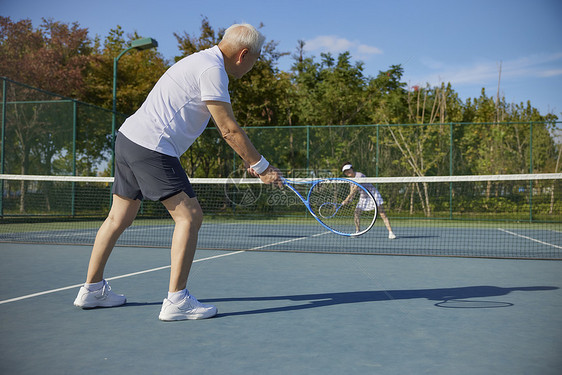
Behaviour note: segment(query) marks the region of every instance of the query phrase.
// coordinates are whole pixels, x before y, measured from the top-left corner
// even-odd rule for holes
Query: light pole
[[[117,80],[117,68],[119,59],[127,52],[133,49],[139,50],[143,50],[159,46],[158,43],[155,39],[149,38],[141,38],[132,41],[130,47],[124,50],[114,59],[113,68],[113,95],[112,118],[111,145],[112,153],[111,175],[113,178],[114,174],[115,158],[115,140],[116,118],[116,102]]]

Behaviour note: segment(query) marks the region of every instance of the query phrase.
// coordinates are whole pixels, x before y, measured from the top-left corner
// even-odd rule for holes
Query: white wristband
[[[250,166],[257,174],[261,174],[269,167],[269,163],[262,155],[260,160],[256,163],[255,164]]]

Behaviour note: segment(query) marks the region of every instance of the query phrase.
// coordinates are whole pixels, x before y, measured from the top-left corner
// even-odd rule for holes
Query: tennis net
[[[356,181],[375,185],[384,199],[384,209],[397,239],[391,240],[381,216],[368,234],[355,238],[339,236],[327,231],[310,215],[298,197],[287,188],[281,189],[264,184],[253,178],[229,179],[191,179],[205,216],[198,243],[198,249],[312,252],[369,254],[548,259],[562,259],[562,173],[509,175],[364,178]],[[110,210],[112,178],[100,177],[5,175],[0,175],[2,197],[0,204],[0,242],[13,242],[55,244],[92,244],[98,228]],[[143,201],[135,222],[120,238],[118,246],[170,247],[174,223],[160,202]],[[308,185],[298,185],[305,197]]]

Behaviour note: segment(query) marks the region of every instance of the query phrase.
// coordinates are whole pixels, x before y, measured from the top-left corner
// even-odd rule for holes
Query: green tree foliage
[[[553,115],[541,116],[539,112],[529,104],[508,105],[487,96],[483,89],[481,96],[473,100],[468,99],[464,108],[463,120],[473,123],[462,127],[462,133],[457,143],[465,165],[471,166],[470,172],[476,174],[521,173],[528,173],[532,170],[545,172],[549,167],[545,167],[555,152],[555,142],[553,137],[554,119]],[[540,157],[533,161],[533,166],[529,165],[531,147],[538,147],[542,151]],[[498,114],[502,122],[497,122]],[[532,127],[529,122],[536,122]],[[531,135],[534,143],[531,146]]]
[[[167,63],[158,52],[152,49],[138,51],[133,49],[126,53],[119,59],[117,69],[117,90],[116,95],[117,129],[127,116],[132,114],[139,108],[154,85],[167,68]],[[121,52],[129,47],[132,40],[141,38],[140,34],[134,33],[125,37],[122,27],[118,26],[112,30],[102,43],[96,38],[91,61],[86,72],[84,101],[111,110],[113,106],[113,86],[114,60]],[[110,114],[106,113],[92,112],[92,116],[85,118],[82,127],[80,128],[79,145],[84,154],[101,156],[110,152],[111,148],[111,121]],[[108,166],[107,174],[111,173]]]
[[[116,105],[117,111],[129,115],[138,109],[156,82],[168,67],[167,63],[157,51],[151,49],[140,51],[132,50],[122,56],[118,62],[117,77],[117,86]],[[111,30],[102,45],[97,40],[95,52],[92,57],[92,61],[87,72],[86,85],[87,91],[84,100],[88,102],[112,110],[113,90],[113,68],[114,60],[121,52],[129,47],[131,41],[140,38],[140,34],[134,33],[125,38],[123,29],[119,26]]]
[[[178,47],[181,53],[182,54],[174,58],[176,62],[182,58],[202,50],[210,48],[218,44],[224,34],[226,29],[222,28],[217,31],[211,26],[207,17],[204,17],[201,23],[199,36],[192,36],[185,31],[183,34],[173,33],[178,43]]]
[[[28,19],[14,22],[9,18],[0,17],[0,75],[65,96],[80,96],[83,91],[83,74],[90,60],[91,43],[87,35],[87,29],[80,28],[77,23],[70,25],[46,19],[36,30]],[[19,165],[19,170],[11,172],[26,174],[34,173],[47,174],[52,172],[52,162],[54,155],[68,148],[72,140],[72,125],[68,126],[66,113],[63,108],[69,104],[48,105],[41,102],[45,100],[62,99],[27,88],[16,90],[16,85],[7,85],[7,94],[12,100],[12,105],[6,109],[6,138],[9,142],[3,140],[8,160],[12,160],[12,165]],[[25,201],[26,183],[22,181],[20,212],[26,212]]]

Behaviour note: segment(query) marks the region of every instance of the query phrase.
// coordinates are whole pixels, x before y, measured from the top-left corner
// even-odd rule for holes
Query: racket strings
[[[351,234],[360,233],[369,229],[372,225],[376,216],[376,209],[367,210],[361,209],[368,206],[373,207],[377,205],[371,195],[362,193],[360,188],[350,181],[322,181],[314,186],[309,193],[309,200],[311,211],[326,225],[339,232]]]
[[[320,216],[324,219],[328,219],[332,217],[336,214],[338,210],[338,209],[342,206],[335,203],[324,203],[319,206],[319,212]]]

